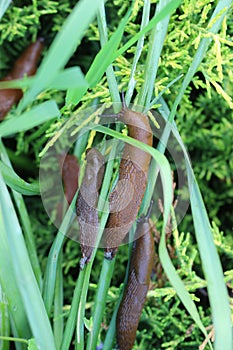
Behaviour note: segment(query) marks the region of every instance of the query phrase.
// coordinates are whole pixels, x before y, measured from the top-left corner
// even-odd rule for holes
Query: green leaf
[[[37,346],[36,345],[35,339],[33,338],[34,339],[29,339],[28,342],[28,350],[38,350]]]
[[[6,296],[3,291],[1,285],[0,286],[0,316],[1,314],[0,321],[0,350],[9,350],[9,342],[5,342],[4,340],[1,340],[1,336],[4,337],[8,337],[10,334],[10,318],[8,304],[6,297]]]
[[[30,184],[25,181],[18,176],[14,171],[14,170],[5,164],[1,161],[0,162],[0,170],[5,181],[7,185],[16,191],[22,194],[31,196],[32,195],[39,195],[40,193],[39,185],[38,183]]]
[[[36,78],[30,89],[25,94],[18,107],[18,111],[22,111],[25,107],[33,101],[39,92],[49,87],[56,78],[57,75],[65,65],[73,54],[85,33],[86,30],[96,14],[99,6],[99,1],[87,0],[83,0],[78,2],[71,13],[65,21],[63,26],[56,36],[49,49],[37,72]]]
[[[11,0],[1,0],[0,3],[0,20],[9,6],[11,2]]]
[[[83,89],[88,87],[88,85],[82,72],[80,68],[81,67],[72,67],[64,70],[58,73],[54,80],[52,81],[50,86],[48,87],[51,89],[65,90],[69,88],[81,88]]]
[[[171,14],[171,12],[177,8],[182,2],[182,0],[172,0],[158,13],[154,16],[146,26],[136,34],[124,45],[116,52],[114,59],[125,52],[127,50],[139,39],[146,33],[154,28],[156,24],[166,17],[166,16]]]
[[[27,319],[23,304],[23,301],[17,284],[15,275],[13,273],[13,265],[12,260],[10,256],[10,251],[9,246],[7,240],[7,233],[6,228],[4,223],[4,219],[2,210],[2,206],[9,207],[7,206],[12,205],[10,197],[6,201],[1,195],[0,200],[0,228],[1,226],[0,235],[0,283],[3,290],[7,298],[7,303],[14,331],[13,330],[13,335],[19,337],[26,338],[30,336],[30,330]],[[10,224],[11,221],[10,212],[8,218]],[[2,185],[5,186],[5,184]]]
[[[5,137],[19,132],[28,130],[41,124],[47,121],[59,116],[60,114],[59,110],[55,101],[47,101],[43,103],[32,108],[28,111],[19,116],[14,116],[16,117],[3,121],[0,125],[0,137]]]
[[[27,251],[18,219],[12,202],[6,186],[1,175],[0,177],[0,223],[1,231],[5,232],[6,252],[8,249],[8,258],[11,264],[7,265],[8,274],[14,276],[15,276],[17,286],[23,301],[21,304],[17,305],[16,309],[22,305],[26,312],[34,338],[35,337],[37,345],[39,349],[45,349],[56,350],[54,339],[51,327],[37,282],[34,275]],[[9,273],[9,266],[12,266],[11,273]]]
[[[118,27],[108,42],[104,45],[96,56],[94,60],[85,77],[86,81],[87,81],[90,88],[95,86],[99,81],[104,74],[109,65],[111,64],[114,59],[114,53],[117,49],[122,37],[124,30],[126,24],[129,18],[130,14],[130,9],[125,16],[121,21]],[[67,104],[71,103],[73,104],[77,104],[87,90],[87,86],[85,89],[69,89],[67,93],[66,100]]]
[[[231,314],[227,291],[225,286],[223,273],[220,260],[215,245],[208,216],[205,207],[187,152],[185,146],[177,129],[175,123],[171,125],[169,122],[170,129],[173,133],[182,149],[185,158],[188,177],[188,182],[190,194],[190,199],[196,237],[201,258],[203,269],[207,283],[208,292],[215,331],[215,349],[219,349],[232,350],[232,337]],[[169,111],[168,109],[162,113],[167,120]],[[163,107],[166,107],[165,103]]]
[[[64,90],[68,89],[69,88],[75,88],[79,87],[83,89],[87,87],[88,85],[85,79],[84,75],[81,70],[79,66],[74,66],[58,72],[54,79],[47,88],[51,89]],[[17,80],[5,81],[0,81],[0,89],[15,88],[30,88],[31,84],[32,86],[36,80],[36,79],[35,75],[34,77],[25,77],[21,79]]]
[[[114,59],[114,53],[116,50],[121,40],[125,27],[126,24],[130,16],[131,11],[129,10],[122,20],[121,21],[117,29],[111,37],[110,39],[103,47],[96,56],[91,66],[86,75],[86,79],[88,83],[90,88],[94,87],[99,81],[103,75],[106,70],[107,67],[111,64]]]

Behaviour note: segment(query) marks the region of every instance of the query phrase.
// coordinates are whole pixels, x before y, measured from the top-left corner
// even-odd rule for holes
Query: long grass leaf
[[[32,108],[28,111],[19,116],[3,121],[0,126],[0,137],[5,137],[19,132],[28,130],[56,117],[58,117],[60,114],[59,110],[55,101],[47,101],[39,105]]]
[[[174,118],[177,108],[183,96],[186,89],[197,70],[205,55],[212,40],[211,35],[202,39],[199,45],[194,57],[191,65],[187,73],[184,78],[181,88],[172,107],[170,116],[169,117],[169,121],[172,122]],[[218,32],[222,24],[222,22],[228,11],[229,11],[232,4],[232,0],[219,0],[217,5],[210,19],[207,29],[210,33],[214,33],[214,34]]]
[[[134,57],[131,68],[128,86],[125,98],[126,103],[128,106],[131,100],[136,83],[135,77],[136,68],[143,49],[144,40],[146,35],[142,35],[138,40]],[[140,31],[148,24],[150,15],[150,0],[146,0],[143,4],[142,21],[141,19]]]
[[[168,13],[167,16],[157,23],[153,30],[152,30],[150,43],[146,61],[145,66],[145,73],[143,85],[140,91],[139,99],[138,100],[138,104],[147,107],[151,100],[154,89],[154,86],[158,68],[160,58],[163,46],[167,31],[169,21],[171,13]],[[169,4],[170,0],[160,0],[156,8],[156,13],[159,13],[163,8]]]
[[[227,290],[224,282],[224,278],[221,263],[214,242],[209,220],[203,200],[189,160],[187,152],[184,152],[188,174],[188,180],[190,195],[191,206],[198,248],[201,258],[203,269],[207,283],[207,287],[210,301],[211,309],[215,331],[215,349],[220,349],[231,350],[233,341],[232,336],[231,314]],[[182,147],[184,151],[185,147],[177,131],[175,129],[174,134]]]
[[[130,14],[130,9],[121,21],[117,29],[112,35],[109,41],[107,42],[96,56],[91,66],[86,75],[86,79],[88,83],[90,88],[95,86],[103,75],[106,70],[107,67],[111,64],[113,60],[114,54],[119,44],[123,34],[125,26],[129,18]]]
[[[68,90],[66,89],[73,88],[77,88],[84,89],[88,87],[88,85],[82,72],[80,68],[75,66],[76,67],[71,67],[64,70],[58,73],[55,78],[51,83],[49,87],[51,89]]]
[[[129,18],[131,10],[129,10],[120,23],[118,27],[112,35],[109,41],[103,40],[103,42],[106,42],[96,56],[89,69],[85,77],[85,78],[88,83],[89,87],[94,87],[99,81],[102,77],[107,70],[108,72],[108,77],[110,73],[110,78],[110,79],[114,79],[112,74],[110,72],[111,68],[108,68],[114,59],[113,55],[119,45],[121,39],[124,31],[125,26]],[[67,103],[71,102],[76,105],[80,100],[87,90],[87,89],[69,89],[67,93]],[[111,85],[113,88],[114,95],[111,95],[119,101],[119,95],[115,88],[115,83],[112,82]],[[100,7],[100,11],[103,11],[103,9]],[[102,12],[101,16],[104,14]],[[103,19],[100,20],[103,21]]]
[[[17,286],[23,299],[23,303],[30,325],[32,331],[39,349],[50,350],[55,350],[54,338],[46,311],[44,305],[31,265],[25,245],[19,223],[9,194],[6,186],[1,176],[0,177],[0,199],[2,218],[2,223],[6,233],[6,238],[9,249],[9,255],[12,265],[14,274],[16,278]]]
[[[58,72],[54,79],[47,88],[52,89],[65,90],[71,88],[80,88],[85,89],[88,85],[85,79],[84,75],[81,70],[79,66],[75,66],[63,70]],[[25,77],[21,79],[17,80],[5,81],[0,81],[0,89],[15,88],[28,88],[36,82],[36,76],[31,76],[33,77]]]
[[[195,54],[192,62],[187,73],[186,74],[182,83],[182,85],[173,104],[168,120],[172,123],[174,119],[176,112],[177,108],[183,97],[185,91],[187,87],[190,83],[200,64],[205,56],[212,39],[211,35],[202,39]],[[217,5],[211,17],[209,22],[208,29],[209,33],[217,33],[221,26],[223,20],[230,8],[232,4],[232,0],[220,0]],[[159,144],[157,148],[162,152],[165,151],[170,132],[170,125],[166,124],[165,128],[160,140]]]
[[[22,225],[25,238],[25,240],[32,265],[34,273],[38,283],[38,284],[41,289],[42,283],[42,278],[40,266],[37,254],[34,237],[28,213],[23,197],[19,192],[12,190],[13,197],[18,210],[18,211]],[[0,152],[2,161],[11,168],[12,168],[12,166],[5,148],[2,141],[0,139]]]
[[[0,197],[0,228],[1,226],[0,235],[0,283],[3,290],[7,298],[7,303],[11,318],[11,323],[13,326],[13,335],[16,337],[28,338],[30,335],[30,330],[23,304],[22,298],[19,291],[15,276],[12,272],[13,270],[13,266],[12,261],[10,257],[10,253],[9,246],[7,240],[7,232],[5,226],[2,208],[3,205],[8,205],[9,203],[4,201]],[[11,273],[8,272],[11,271]]]
[[[63,294],[63,280],[62,259],[62,254],[59,254],[59,258],[58,262],[57,271],[56,282],[54,300],[54,308],[53,319],[54,319],[53,324],[54,336],[57,350],[58,348],[59,350],[62,342],[63,334],[64,319],[63,321],[63,307],[64,303]]]
[[[51,315],[52,307],[54,298],[55,284],[56,284],[57,266],[59,257],[65,237],[65,235],[73,218],[74,214],[74,208],[77,196],[77,193],[76,193],[66,213],[60,228],[57,234],[50,250],[46,267],[44,282],[43,287],[43,296],[45,307],[49,316]]]
[[[146,26],[138,33],[131,39],[121,48],[116,51],[123,33],[124,29],[130,15],[130,11],[125,15],[117,29],[111,37],[110,39],[103,47],[96,56],[93,62],[86,75],[86,80],[88,81],[89,87],[94,87],[99,81],[101,79],[107,68],[118,56],[122,54],[136,42],[145,34],[149,31],[154,28],[154,26],[168,14],[170,14],[174,9],[178,7],[182,0],[173,0],[152,19],[147,26]],[[69,100],[73,100],[78,103],[86,91],[81,89],[75,92],[71,90],[72,97],[70,96],[68,91]],[[114,48],[116,52],[114,55]]]
[[[55,79],[58,73],[65,65],[74,52],[84,35],[86,30],[96,14],[99,6],[99,1],[86,0],[82,0],[77,3],[72,12],[65,21],[63,26],[53,41],[47,54],[39,67],[34,83],[25,94],[18,107],[19,114],[28,104],[32,102],[39,92],[47,88]]]
[[[40,194],[39,185],[38,183],[31,183],[33,184],[28,183],[22,179],[15,173],[13,169],[5,164],[0,160],[0,170],[5,181],[7,185],[16,191],[22,194],[31,196],[34,195],[38,195]]]
[[[136,34],[124,45],[117,51],[114,57],[114,59],[125,52],[127,50],[140,38],[149,31],[153,29],[157,23],[158,23],[168,15],[170,15],[182,2],[182,0],[172,0],[158,13],[153,17],[150,21],[140,32]]]
[[[104,258],[103,265],[99,279],[98,289],[95,297],[95,301],[93,313],[92,330],[89,334],[88,341],[87,340],[86,350],[90,350],[96,347],[97,342],[101,323],[105,309],[105,304],[109,288],[111,281],[111,279],[115,264],[115,258],[112,262]]]
[[[190,194],[191,207],[192,211],[196,237],[201,258],[203,269],[207,283],[208,292],[215,331],[215,349],[221,349],[232,350],[232,332],[230,307],[221,264],[214,242],[208,217],[202,197],[190,162],[189,157],[184,144],[174,123],[170,127],[172,131],[183,151],[185,158],[188,177],[188,182]],[[169,111],[166,105],[164,104],[163,116],[167,119],[169,114]]]
[[[1,340],[1,336],[4,337],[8,337],[10,334],[10,317],[8,308],[7,301],[5,294],[2,289],[1,284],[0,286],[0,350],[9,350],[9,342],[7,341]]]
[[[68,318],[63,336],[62,342],[60,350],[69,350],[73,335],[77,319],[77,312],[80,301],[81,293],[83,284],[84,274],[80,273],[77,281],[72,300],[72,302]]]
[[[0,3],[0,20],[9,6],[11,2],[11,0],[1,0]]]
[[[108,40],[107,23],[106,18],[105,7],[104,5],[105,1],[101,0],[101,2],[99,10],[97,14],[97,19],[100,38],[101,47],[102,47],[106,44]],[[116,79],[112,65],[109,65],[106,70],[106,75],[110,93],[112,101],[116,102],[120,102],[120,98]]]

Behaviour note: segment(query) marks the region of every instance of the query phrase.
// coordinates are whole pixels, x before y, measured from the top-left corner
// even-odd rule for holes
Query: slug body
[[[154,255],[154,242],[150,225],[147,218],[143,221],[138,223],[137,230],[137,235],[141,237],[134,242],[131,259],[129,273],[128,283],[117,314],[117,338],[118,350],[131,350],[135,341],[140,315],[145,302],[147,293],[149,286],[153,263]]]
[[[43,38],[38,38],[36,42],[30,44],[26,49],[16,61],[12,69],[7,76],[2,79],[2,81],[6,81],[19,79],[24,77],[25,75],[29,76],[33,75],[36,71],[39,58],[43,48]],[[18,102],[22,97],[23,94],[21,89],[0,89],[0,120],[2,120],[14,104]]]
[[[151,158],[150,154],[130,145],[126,143],[124,149],[119,170],[119,179],[116,187],[110,196],[110,214],[104,234],[105,244],[105,257],[111,259],[114,257],[119,246],[129,231],[137,215],[143,198],[147,183],[148,170],[149,168]],[[138,140],[148,145],[152,146],[152,133],[149,122],[148,117],[144,114],[129,110],[123,104],[123,108],[119,115],[119,120],[127,124],[129,136]]]
[[[65,196],[68,203],[70,205],[75,194],[78,188],[78,187],[79,165],[76,156],[68,154],[64,156],[62,155],[60,156],[60,160],[62,171],[62,177],[64,189]]]
[[[82,254],[83,256],[80,262],[80,268],[83,268],[85,264],[90,261],[91,256],[98,232],[99,226],[97,206],[99,197],[99,192],[101,187],[105,169],[104,166],[105,160],[101,153],[97,149],[93,148],[88,150],[87,149],[86,158],[87,162],[83,179],[79,192],[77,200],[77,204],[76,208],[77,212],[77,218],[79,223],[80,233],[80,242]]]
[[[63,184],[64,192],[65,197],[68,204],[69,205],[70,205],[75,194],[78,188],[79,165],[76,156],[68,154],[63,153],[58,156],[59,166],[61,176]],[[60,225],[64,216],[64,204],[63,197],[62,195],[61,201],[58,202],[56,209],[56,217]]]

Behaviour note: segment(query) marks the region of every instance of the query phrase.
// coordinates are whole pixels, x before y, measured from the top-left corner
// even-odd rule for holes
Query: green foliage
[[[57,232],[47,216],[39,197],[29,197],[23,198],[22,194],[36,194],[37,169],[48,139],[52,136],[52,144],[67,120],[72,124],[72,113],[102,102],[120,101],[118,91],[125,90],[127,103],[135,96],[134,102],[140,101],[146,108],[160,94],[171,110],[176,111],[175,121],[190,154],[196,176],[212,221],[212,233],[196,186],[193,196],[199,206],[192,213],[195,227],[201,228],[197,236],[208,230],[202,245],[206,247],[206,258],[198,238],[194,237],[190,214],[184,218],[181,233],[175,227],[165,242],[165,222],[156,224],[162,231],[158,237],[159,249],[156,248],[155,271],[146,303],[141,317],[134,349],[197,349],[204,341],[203,333],[207,334],[216,318],[216,305],[210,307],[198,292],[209,288],[210,301],[214,300],[211,280],[213,269],[208,266],[212,244],[212,235],[220,256],[227,286],[232,289],[232,197],[233,165],[232,92],[232,43],[233,25],[231,10],[224,19],[218,33],[210,32],[210,28],[220,20],[226,9],[222,9],[215,19],[210,20],[218,1],[200,0],[186,0],[173,12],[169,6],[178,6],[179,2],[143,1],[116,0],[102,5],[102,12],[98,14],[98,21],[82,17],[82,32],[75,33],[77,21],[69,22],[65,32],[68,39],[64,41],[64,22],[76,4],[75,0],[47,1],[12,2],[0,22],[0,77],[4,76],[20,52],[39,35],[45,36],[45,48],[43,52],[41,79],[20,82],[27,93],[23,104],[13,108],[7,118],[0,126],[0,135],[4,142],[1,146],[1,176],[0,220],[1,228],[0,263],[3,267],[0,272],[0,350],[8,350],[8,341],[14,336],[17,349],[35,349],[42,342],[43,349],[82,349],[86,343],[86,349],[90,349],[105,341],[105,349],[112,349],[115,332],[115,318],[128,258],[128,247],[121,247],[114,263],[103,261],[103,250],[98,250],[93,265],[93,259],[84,271],[79,272],[80,247],[75,241],[64,239],[63,230]],[[203,39],[212,40],[204,56],[184,94],[178,108],[174,105],[178,94],[184,85],[182,74],[186,76]],[[162,167],[165,189],[170,180],[170,172],[160,151],[153,150],[151,154]],[[142,36],[142,31],[149,19],[153,20],[157,6],[166,7],[160,22]],[[115,131],[93,125],[101,138],[104,133],[129,142],[133,141]],[[81,67],[86,76],[87,85],[80,69],[78,80],[65,67]],[[105,198],[110,184],[112,168],[109,166],[103,188]],[[170,189],[166,193],[165,217],[169,214]],[[74,200],[61,227],[66,231]],[[213,253],[211,264],[217,268],[221,265]],[[96,134],[93,130],[88,141],[90,146]],[[74,335],[75,326],[79,344],[74,345]],[[206,260],[207,271],[202,272],[202,262]],[[87,140],[83,139],[82,151],[85,147]],[[12,171],[9,157],[16,169]],[[138,43],[134,40],[136,35],[140,35]],[[17,337],[22,338],[22,344],[17,342]],[[107,220],[107,216],[103,215],[101,221]],[[17,178],[17,170],[23,175]],[[26,245],[21,234],[23,229]],[[130,7],[129,20],[126,14]],[[9,313],[12,321],[9,328]],[[157,80],[152,81],[154,72]],[[212,349],[209,344],[204,349]],[[8,273],[9,267],[14,273]],[[86,14],[90,12],[87,5]],[[114,152],[114,141],[111,146]],[[161,98],[156,104],[162,103]]]

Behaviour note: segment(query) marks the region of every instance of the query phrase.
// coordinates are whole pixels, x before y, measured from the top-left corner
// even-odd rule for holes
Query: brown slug
[[[106,259],[112,259],[115,255],[118,247],[121,243],[130,229],[137,216],[146,188],[148,171],[151,158],[150,154],[126,143],[124,149],[119,170],[119,179],[116,187],[110,195],[110,214],[104,233],[105,255]],[[152,147],[152,132],[147,115],[127,109],[123,98],[123,107],[119,114],[117,115],[120,121],[124,122],[127,126],[129,136],[138,140]]]
[[[67,154],[65,155],[60,155],[59,158],[61,170],[65,196],[68,203],[70,205],[75,194],[78,188],[79,167],[78,161],[75,155]]]
[[[117,315],[116,327],[117,329],[117,350],[131,350],[135,341],[139,321],[142,309],[144,305],[149,286],[153,263],[154,255],[154,242],[151,228],[148,217],[141,218],[137,225],[136,237],[137,236],[141,237],[134,242],[130,264],[128,282]]]
[[[102,184],[102,180],[104,175],[105,165],[105,160],[101,153],[95,148],[91,148],[86,151],[86,161],[87,161],[85,170],[83,180],[81,184],[76,204],[76,209],[77,217],[79,225],[80,233],[80,239],[79,237],[83,257],[80,262],[80,267],[82,270],[86,263],[90,261],[91,256],[98,232],[99,224],[97,207],[99,196],[99,192]]]
[[[68,154],[64,153],[58,155],[59,168],[60,170],[63,185],[65,198],[68,204],[69,205],[70,205],[75,194],[78,188],[79,165],[78,160],[75,155]],[[57,203],[56,210],[56,217],[59,223],[61,223],[64,215],[64,201],[62,200]]]
[[[35,42],[30,44],[20,56],[16,61],[12,69],[7,76],[0,81],[5,81],[14,80],[22,78],[26,75],[29,76],[33,75],[36,71],[39,58],[43,48],[43,38],[38,38]],[[0,120],[2,120],[14,104],[18,102],[22,97],[23,94],[21,89],[0,89]]]

